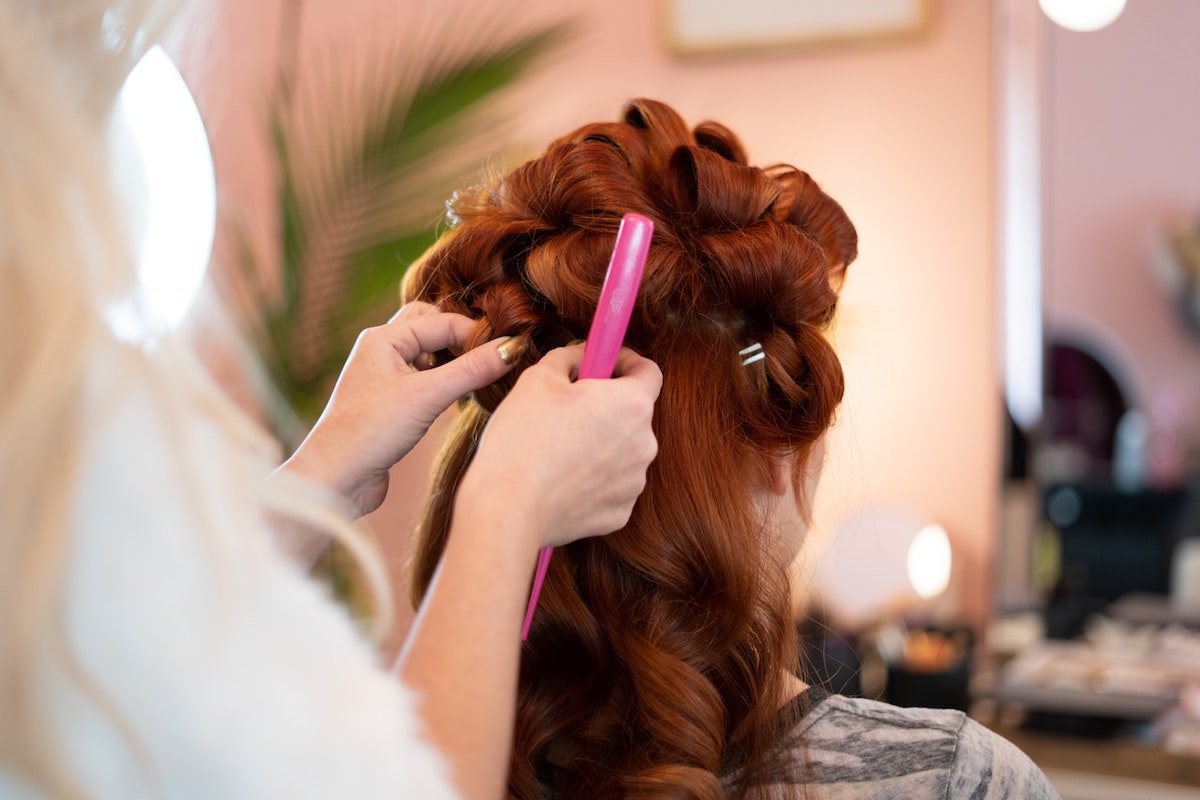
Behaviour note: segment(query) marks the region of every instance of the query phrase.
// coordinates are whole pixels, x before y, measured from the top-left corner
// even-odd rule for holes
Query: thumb
[[[581,344],[575,344],[556,348],[543,356],[537,365],[539,368],[548,369],[571,379],[578,373],[585,347]]]
[[[512,363],[507,363],[498,352],[500,347],[512,337],[501,337],[466,352],[448,363],[420,373],[422,379],[429,383],[431,399],[441,407],[447,407],[457,399],[471,392],[493,383],[505,375],[512,367]]]

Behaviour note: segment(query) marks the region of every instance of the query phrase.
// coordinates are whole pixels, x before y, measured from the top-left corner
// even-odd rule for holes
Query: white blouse
[[[90,796],[101,798],[432,798],[454,798],[444,762],[422,738],[415,697],[379,666],[374,653],[342,609],[277,550],[253,493],[271,467],[233,447],[221,426],[167,383],[153,379],[153,357],[111,342],[98,359],[87,416],[92,434],[82,461],[67,568],[64,619],[67,643],[94,689],[79,684],[60,658],[48,663],[35,690],[58,737],[62,766]],[[0,769],[0,797],[35,796],[22,789]]]

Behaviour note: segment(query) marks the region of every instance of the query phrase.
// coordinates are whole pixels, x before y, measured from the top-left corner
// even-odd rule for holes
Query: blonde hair
[[[47,663],[63,667],[122,728],[120,716],[79,670],[67,638],[64,602],[80,464],[89,436],[87,397],[89,358],[96,345],[112,338],[103,318],[108,307],[134,284],[135,270],[109,168],[105,130],[115,98],[131,68],[179,10],[180,0],[0,0],[0,185],[0,318],[5,324],[0,347],[0,605],[0,770],[51,796],[78,797],[86,795],[63,769],[61,742],[35,688]],[[140,361],[155,389],[154,401],[169,420],[180,420],[184,409],[210,415],[237,446],[261,446],[263,437],[188,358]],[[284,485],[264,481],[263,506],[285,511],[338,537],[358,559],[375,595],[378,627],[385,628],[390,607],[386,574],[363,534],[327,507]],[[140,743],[126,730],[130,749],[142,759]],[[159,347],[181,347],[167,338]],[[175,478],[186,482],[185,468]]]

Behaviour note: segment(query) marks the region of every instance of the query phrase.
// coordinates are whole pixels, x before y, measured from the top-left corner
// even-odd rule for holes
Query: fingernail
[[[528,335],[523,334],[515,337],[510,337],[497,348],[497,353],[502,361],[506,364],[512,364],[523,355],[530,345],[530,339]]]

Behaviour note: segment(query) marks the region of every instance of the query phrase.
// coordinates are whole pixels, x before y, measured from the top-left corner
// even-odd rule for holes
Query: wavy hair
[[[654,418],[660,450],[628,525],[610,536],[575,542],[556,551],[522,658],[509,793],[515,798],[700,798],[745,797],[777,775],[785,674],[797,665],[786,561],[768,533],[751,489],[773,458],[793,458],[798,485],[813,444],[830,425],[844,388],[840,364],[826,337],[845,265],[855,258],[857,234],[844,211],[805,173],[791,166],[751,167],[737,137],[722,125],[706,121],[690,131],[678,114],[659,101],[630,101],[620,122],[588,125],[551,144],[545,154],[489,185],[457,193],[449,205],[455,225],[414,267],[406,280],[406,295],[479,319],[474,344],[502,335],[529,335],[532,345],[509,376],[469,397],[438,463],[413,556],[413,601],[420,603],[447,538],[454,491],[489,416],[524,366],[587,332],[622,214],[635,211],[655,221],[655,231],[626,343],[661,367],[665,380]],[[738,350],[761,343],[766,359],[745,366]]]

